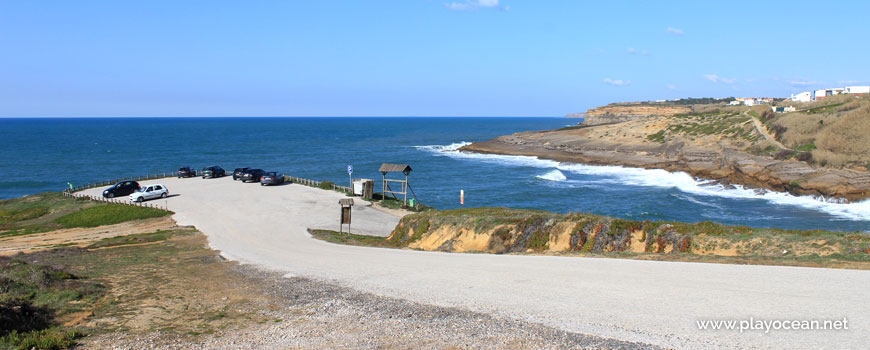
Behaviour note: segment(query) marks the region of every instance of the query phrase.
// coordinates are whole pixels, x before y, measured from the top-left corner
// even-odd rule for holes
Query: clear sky
[[[727,2],[482,0],[274,1],[0,1],[0,117],[71,116],[559,116],[616,101],[668,99],[683,97],[782,96],[808,89],[870,83],[870,1],[731,1]]]

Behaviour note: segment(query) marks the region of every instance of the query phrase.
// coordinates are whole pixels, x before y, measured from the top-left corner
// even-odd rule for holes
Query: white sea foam
[[[471,143],[465,141],[448,145],[415,146],[415,148],[440,155],[461,159],[475,160],[509,166],[522,166],[540,168],[550,168],[564,172],[568,172],[581,175],[593,175],[610,178],[615,182],[628,185],[667,188],[674,188],[689,194],[737,199],[761,199],[777,205],[795,206],[815,210],[849,220],[870,220],[870,200],[845,204],[827,201],[810,196],[795,196],[785,192],[765,191],[745,188],[741,186],[725,186],[709,181],[696,179],[684,172],[670,172],[659,169],[648,169],[617,166],[606,166],[564,163],[527,156],[513,156],[460,152],[458,149]],[[537,177],[545,176],[549,173]]]
[[[545,180],[557,182],[561,182],[567,180],[567,178],[561,171],[557,169],[558,170],[553,170],[544,174],[536,176],[537,178]]]

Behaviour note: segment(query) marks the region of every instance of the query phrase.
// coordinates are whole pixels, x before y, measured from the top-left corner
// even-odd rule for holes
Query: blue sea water
[[[241,166],[258,167],[290,175],[347,184],[346,165],[353,164],[355,178],[380,179],[379,166],[382,162],[407,163],[413,167],[411,186],[420,202],[440,209],[459,208],[459,190],[465,190],[465,206],[500,206],[537,209],[559,212],[585,212],[639,220],[711,221],[728,224],[795,229],[829,229],[845,231],[870,231],[870,201],[847,204],[830,203],[807,197],[726,187],[694,179],[684,173],[606,166],[567,164],[527,157],[468,154],[455,151],[460,145],[521,131],[552,129],[575,123],[575,119],[555,118],[293,118],[180,118],[0,119],[0,199],[42,192],[63,190],[68,182],[76,184],[148,173],[171,172],[182,166],[197,167],[219,165],[229,170]]]

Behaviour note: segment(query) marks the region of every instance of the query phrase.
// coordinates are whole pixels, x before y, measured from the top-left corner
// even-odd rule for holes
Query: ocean
[[[347,165],[353,165],[353,178],[374,178],[378,189],[381,175],[377,170],[382,162],[411,164],[410,185],[419,202],[440,209],[460,208],[459,191],[465,191],[465,206],[500,206],[565,212],[585,212],[636,220],[709,221],[727,224],[792,229],[823,229],[845,231],[870,231],[870,201],[846,204],[830,203],[811,198],[720,185],[679,173],[631,168],[560,163],[531,157],[467,154],[456,151],[463,145],[521,131],[551,129],[578,123],[578,119],[554,118],[399,118],[373,117],[321,118],[162,118],[0,119],[0,199],[65,189],[67,182],[77,184],[149,173],[175,172],[179,167],[219,165],[229,171],[237,167],[257,167],[294,176],[348,184]]]

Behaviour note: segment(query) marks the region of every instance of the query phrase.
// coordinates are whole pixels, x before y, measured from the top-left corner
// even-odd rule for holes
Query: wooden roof
[[[408,172],[412,171],[411,167],[407,164],[397,164],[383,163],[380,168],[379,171],[384,173],[389,172]]]

